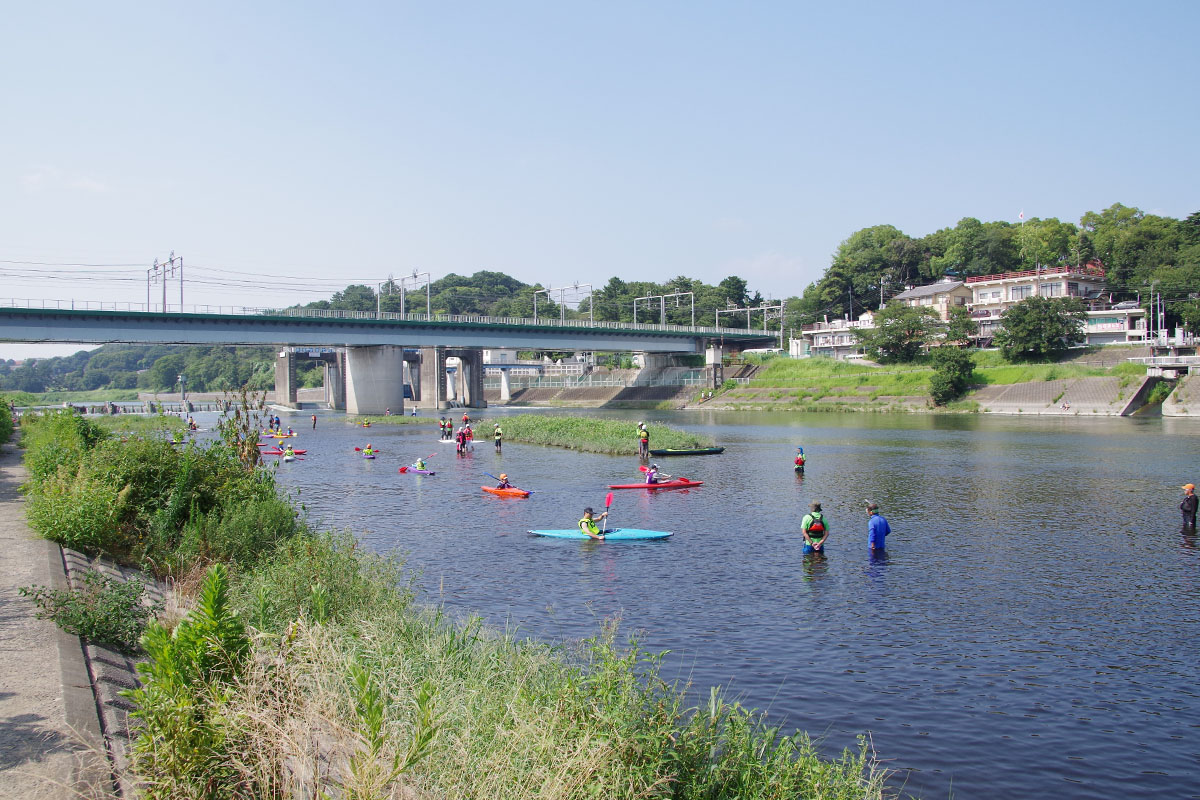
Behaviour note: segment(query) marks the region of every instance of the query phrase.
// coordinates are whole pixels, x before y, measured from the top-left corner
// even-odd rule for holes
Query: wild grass
[[[165,439],[184,433],[187,427],[185,422],[180,417],[163,414],[149,415],[127,414],[95,417],[94,423],[105,430],[120,435],[138,435],[142,436],[162,434]]]
[[[0,400],[6,403],[10,400],[20,407],[61,404],[61,403],[82,404],[104,402],[132,402],[138,400],[138,391],[134,389],[123,390],[117,389],[102,389],[87,391],[53,391],[37,393],[23,392],[0,392]]]
[[[396,414],[392,415],[368,415],[364,416],[348,415],[347,419],[351,424],[360,425],[365,422],[371,425],[437,425],[440,415],[431,417],[430,412],[425,412],[425,416],[420,415],[416,416]],[[454,419],[450,415],[447,419]]]
[[[635,425],[625,421],[592,418],[581,416],[564,416],[544,414],[525,414],[499,418],[505,440],[560,447],[588,452],[611,454],[637,454],[638,440]],[[650,432],[650,448],[687,448],[710,447],[715,444],[710,437],[685,431],[659,423],[649,422],[646,427]],[[481,420],[476,430],[478,439],[490,436],[492,420]]]

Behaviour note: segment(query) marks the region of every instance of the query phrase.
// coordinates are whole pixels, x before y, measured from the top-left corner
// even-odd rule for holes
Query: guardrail
[[[0,308],[40,310],[92,311],[234,316],[365,321],[500,325],[573,329],[593,329],[720,336],[777,336],[776,332],[702,326],[691,326],[651,323],[634,323],[580,319],[496,317],[478,315],[448,315],[413,313],[354,311],[324,309],[276,308],[229,306],[152,304],[70,300],[11,299],[0,299]]]

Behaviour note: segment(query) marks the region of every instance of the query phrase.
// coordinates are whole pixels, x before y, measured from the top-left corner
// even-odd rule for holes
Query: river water
[[[528,535],[528,528],[573,527],[584,505],[603,507],[607,484],[638,481],[637,460],[507,443],[501,456],[486,441],[462,459],[427,426],[353,427],[340,415],[323,412],[313,433],[306,413],[284,419],[299,428],[307,459],[280,467],[280,477],[322,526],[350,529],[377,551],[404,553],[426,600],[550,642],[591,636],[612,616],[649,651],[669,650],[664,674],[693,684],[700,695],[716,684],[785,727],[807,730],[830,755],[867,734],[896,791],[926,798],[1056,795],[1071,798],[1129,796],[1200,797],[1200,548],[1179,525],[1180,485],[1200,478],[1200,421],[907,415],[598,411],[591,414],[630,420],[655,420],[706,433],[729,449],[721,456],[658,459],[665,471],[706,482],[689,491],[616,491],[610,520],[616,525],[674,531],[665,542],[558,541]],[[801,555],[798,521],[813,498],[822,502],[832,531],[826,555]],[[892,526],[886,557],[872,557],[866,547],[865,501],[876,500]],[[537,490],[527,501],[481,493],[485,472],[507,472],[515,486]],[[396,467],[432,453],[436,476],[400,475]],[[803,444],[810,463],[802,478],[790,468],[796,445]],[[372,462],[352,452],[369,442],[384,452]]]

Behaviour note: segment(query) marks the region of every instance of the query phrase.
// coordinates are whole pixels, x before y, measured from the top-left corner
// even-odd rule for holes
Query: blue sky
[[[1017,213],[1070,220],[1118,202],[1178,218],[1200,209],[1197,145],[1200,3],[855,3],[593,3],[322,4],[312,3],[66,3],[9,4],[0,36],[0,296],[145,302],[144,268],[173,250],[186,258],[186,303],[273,305],[315,300],[352,281],[374,283],[394,274],[499,271],[551,286],[685,275],[714,283],[734,273],[774,299],[795,295],[820,276],[840,242],[860,228],[887,222],[916,237],[971,216],[1016,221]],[[23,350],[0,342],[0,357],[21,357]],[[41,266],[27,263],[122,265],[114,267]]]

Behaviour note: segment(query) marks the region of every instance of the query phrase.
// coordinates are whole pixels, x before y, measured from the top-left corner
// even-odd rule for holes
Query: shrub
[[[0,446],[10,440],[14,427],[12,412],[8,404],[4,402],[0,402]]]
[[[137,577],[124,581],[106,576],[94,570],[88,570],[82,574],[82,587],[77,590],[54,590],[43,587],[22,587],[19,593],[32,599],[39,607],[38,618],[51,619],[66,632],[83,637],[93,643],[113,646],[123,652],[135,655],[140,649],[139,641],[150,619],[162,609],[162,604],[146,605],[143,601],[146,589],[146,583]]]
[[[63,545],[92,555],[100,553],[123,554],[128,552],[131,544],[121,526],[125,505],[125,497],[115,485],[89,475],[82,469],[72,472],[64,464],[53,476],[41,482],[29,498],[26,510],[27,519],[32,528],[45,538]]]

